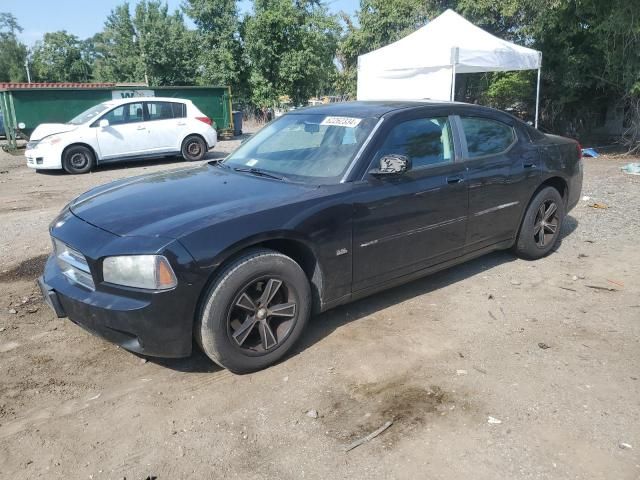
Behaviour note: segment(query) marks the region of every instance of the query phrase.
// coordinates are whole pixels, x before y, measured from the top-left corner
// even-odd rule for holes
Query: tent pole
[[[450,101],[455,101],[455,96],[456,74],[456,66],[458,62],[459,56],[459,47],[452,47],[451,57],[452,57],[451,61],[452,65],[452,79],[451,84]]]
[[[456,66],[457,65],[453,64],[452,69],[452,80],[451,84],[450,101],[454,101],[455,99],[455,95],[456,75]]]
[[[535,127],[537,130],[538,126],[539,114],[540,94],[541,76],[542,56],[542,52],[540,52],[539,57],[540,55],[540,60],[537,77],[537,85],[536,98],[535,121]]]

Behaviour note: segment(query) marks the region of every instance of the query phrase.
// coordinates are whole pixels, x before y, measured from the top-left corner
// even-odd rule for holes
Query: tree
[[[255,14],[246,19],[245,32],[245,42],[251,70],[250,81],[253,101],[259,105],[272,105],[280,96],[288,95],[295,104],[305,104],[310,97],[317,94],[328,81],[335,70],[333,61],[337,44],[338,24],[336,16],[329,14],[325,6],[317,0],[255,0],[254,6]]]
[[[17,34],[23,31],[14,15],[7,13],[0,13],[0,81],[9,82],[21,82],[26,80],[25,62],[27,58],[27,47],[17,39]]]
[[[89,81],[91,77],[91,65],[83,56],[83,44],[76,36],[63,31],[45,33],[43,40],[36,42],[32,57],[32,66],[33,76],[36,81],[53,82],[66,82]]]
[[[588,132],[601,121],[602,112],[617,105],[630,112],[629,103],[634,96],[634,87],[640,79],[640,26],[637,15],[637,3],[624,0],[573,0],[569,2],[558,2],[554,0],[520,0],[532,13],[518,27],[522,37],[528,39],[534,47],[543,53],[543,120],[546,127],[558,132],[573,135]],[[633,123],[633,119],[627,118],[628,123]]]
[[[230,85],[236,96],[244,97],[248,95],[247,88],[248,76],[240,30],[241,24],[238,15],[236,0],[186,0],[183,6],[185,13],[193,20],[197,27],[197,38],[198,52],[197,56],[198,70],[198,82],[202,84],[217,85]]]
[[[182,15],[178,12],[169,14],[167,5],[155,0],[143,0],[136,5],[135,14],[131,15],[128,2],[117,6],[108,17],[103,32],[91,39],[95,43],[96,55],[96,79],[101,81],[124,82],[140,82],[147,81],[149,85],[188,85],[194,83],[196,63],[194,57],[196,47],[194,35],[186,28]]]
[[[140,53],[135,43],[136,33],[128,3],[125,3],[116,7],[107,18],[103,31],[97,34],[92,38],[97,54],[95,69],[95,76],[98,81],[127,82],[144,81],[144,69],[141,65]]]

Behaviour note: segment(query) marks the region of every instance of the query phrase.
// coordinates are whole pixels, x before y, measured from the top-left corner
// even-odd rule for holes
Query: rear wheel
[[[81,145],[73,146],[66,149],[63,154],[62,164],[65,171],[71,174],[80,174],[89,172],[93,167],[95,163],[95,157],[91,149]]]
[[[526,259],[538,259],[548,254],[556,245],[560,237],[560,232],[565,213],[564,201],[559,192],[554,187],[545,187],[534,196],[524,216],[514,249],[517,255]]]
[[[236,373],[246,373],[264,368],[274,363],[285,355],[299,338],[309,318],[311,309],[311,295],[308,279],[298,264],[290,258],[273,250],[257,249],[248,252],[226,267],[209,289],[195,332],[196,339],[205,353],[216,363]]]
[[[205,141],[200,136],[196,135],[190,135],[183,141],[181,151],[183,158],[189,161],[197,161],[202,159],[207,151],[207,146]]]

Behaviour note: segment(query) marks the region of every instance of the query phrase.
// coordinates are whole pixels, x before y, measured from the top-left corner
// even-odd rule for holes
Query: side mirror
[[[411,169],[411,163],[410,158],[404,155],[394,154],[388,154],[380,158],[379,164],[379,168],[370,171],[371,174],[376,175],[388,175],[401,174]]]
[[[109,121],[106,119],[103,119],[99,120],[98,126],[101,128],[105,128],[109,126]]]

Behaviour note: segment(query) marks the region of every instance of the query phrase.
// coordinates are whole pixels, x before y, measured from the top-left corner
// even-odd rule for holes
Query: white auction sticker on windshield
[[[321,123],[321,125],[326,126],[339,126],[351,128],[355,128],[360,123],[362,119],[358,118],[349,117],[333,116],[327,116]]]
[[[251,167],[255,166],[258,162],[258,160],[254,159],[250,159],[250,160],[246,162],[246,165]]]

